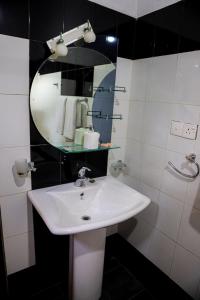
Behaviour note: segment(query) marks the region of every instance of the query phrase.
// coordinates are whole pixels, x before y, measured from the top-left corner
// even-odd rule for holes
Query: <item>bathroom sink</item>
[[[30,200],[51,232],[57,235],[69,235],[110,226],[126,220],[132,217],[140,212],[149,205],[150,201],[147,197],[115,179],[109,176],[97,178],[94,183],[88,182],[87,187],[75,187],[73,182],[72,183],[29,191],[28,194]]]

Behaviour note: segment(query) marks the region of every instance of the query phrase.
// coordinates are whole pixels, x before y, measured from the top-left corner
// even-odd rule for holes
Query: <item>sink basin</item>
[[[96,179],[95,183],[88,183],[86,187],[75,187],[73,183],[65,184],[57,186],[30,191],[28,193],[29,198],[47,226],[52,233],[58,235],[69,235],[110,226],[126,220],[132,217],[140,212],[149,205],[150,201],[147,197],[115,179],[111,177],[107,176]]]

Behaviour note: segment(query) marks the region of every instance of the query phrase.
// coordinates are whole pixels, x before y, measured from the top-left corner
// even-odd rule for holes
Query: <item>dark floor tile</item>
[[[50,288],[49,288],[41,292],[30,297],[30,300],[38,300],[42,299],[55,300],[60,300],[62,296],[62,295],[59,290],[57,286],[55,286]]]
[[[108,256],[110,255],[106,256],[105,255],[104,266],[104,274],[113,270],[120,266],[120,262],[116,257],[112,256]]]
[[[98,300],[111,300],[111,298],[108,292],[107,292],[103,290],[102,289],[102,294],[100,299]]]
[[[134,279],[133,279],[119,286],[117,286],[111,290],[109,294],[111,300],[128,300],[135,295],[136,295],[144,289],[141,283]]]
[[[103,280],[103,286],[105,290],[110,291],[116,288],[117,287],[123,286],[125,283],[130,282],[133,278],[133,277],[128,271],[127,273],[126,269],[122,266],[121,265],[112,271],[106,273]]]
[[[143,291],[139,293],[135,296],[130,298],[129,300],[157,300],[146,290]],[[161,299],[156,299],[159,300]]]

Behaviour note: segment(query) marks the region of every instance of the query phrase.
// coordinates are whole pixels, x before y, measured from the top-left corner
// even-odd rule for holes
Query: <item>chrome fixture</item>
[[[199,165],[196,161],[196,154],[192,153],[190,154],[185,156],[186,160],[187,160],[191,163],[195,164],[197,169],[196,173],[193,175],[185,174],[185,173],[181,171],[177,168],[175,166],[173,163],[169,161],[168,163],[170,166],[171,167],[179,174],[186,178],[193,179],[194,179],[199,175],[200,169]]]
[[[78,177],[80,177],[75,181],[74,185],[77,187],[82,187],[86,186],[86,184],[88,180],[88,179],[85,175],[86,170],[89,171],[90,171],[92,170],[86,167],[82,167],[79,171],[78,173]]]
[[[89,19],[87,22],[79,26],[64,33],[61,33],[60,36],[55,37],[47,41],[47,44],[49,48],[52,53],[52,58],[55,59],[59,56],[66,56],[68,52],[67,46],[83,38],[86,43],[90,43],[95,42],[96,38],[96,36],[89,21]]]

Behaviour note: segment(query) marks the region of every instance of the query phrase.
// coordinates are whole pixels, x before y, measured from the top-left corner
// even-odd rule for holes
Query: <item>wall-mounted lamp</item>
[[[28,176],[28,173],[32,171],[35,172],[36,170],[36,168],[34,166],[34,162],[27,162],[27,159],[20,159],[15,161],[15,168],[18,176],[23,177],[23,178]]]
[[[88,27],[84,29],[84,33],[83,36],[84,40],[86,43],[90,43],[95,42],[96,38],[96,36],[93,30],[92,29],[92,28],[89,21],[86,23],[88,23]]]
[[[31,171],[35,172],[36,170],[36,169],[33,162],[27,162],[27,159],[17,159],[12,167],[12,170],[14,181],[16,185],[16,186],[20,187],[24,185],[26,180],[29,176],[29,174]]]
[[[62,34],[61,32],[59,40],[56,43],[55,49],[55,53],[57,57],[60,56],[66,56],[68,52],[67,46],[65,45],[62,35]]]
[[[87,22],[75,28],[64,33],[61,33],[60,36],[55,37],[48,41],[47,40],[47,44],[50,50],[54,56],[55,59],[59,56],[66,56],[68,52],[67,47],[69,45],[83,38],[86,43],[91,43],[95,41],[96,40],[96,36],[89,21],[89,19]]]

